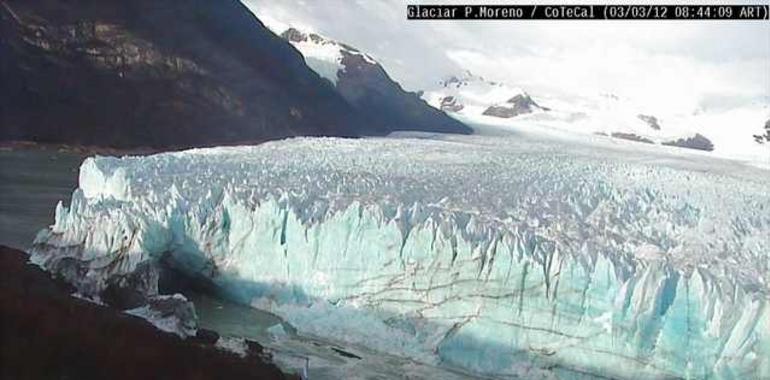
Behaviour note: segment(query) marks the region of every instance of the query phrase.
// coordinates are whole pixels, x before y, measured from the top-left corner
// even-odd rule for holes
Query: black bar
[[[634,5],[625,4],[621,5],[407,5],[407,19],[412,20],[770,20],[770,10],[768,5]]]

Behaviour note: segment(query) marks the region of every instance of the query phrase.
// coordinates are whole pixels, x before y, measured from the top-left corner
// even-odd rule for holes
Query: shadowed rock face
[[[663,145],[671,146],[708,151],[712,151],[714,147],[713,143],[709,139],[702,135],[698,134],[694,136],[689,138],[683,139],[678,139],[674,141],[662,142]]]
[[[301,55],[288,44],[265,28],[239,1],[171,0],[77,0],[65,2],[50,0],[8,0],[0,3],[0,123],[0,139],[129,147],[178,147],[261,141],[295,135],[325,135],[348,136],[385,133],[385,124],[375,117],[366,118],[305,65]]]
[[[341,57],[340,69],[337,73],[336,91],[361,113],[379,121],[384,124],[384,129],[389,132],[399,130],[413,130],[433,132],[468,134],[472,132],[470,128],[429,105],[416,94],[403,90],[399,84],[392,80],[381,65],[355,48],[340,42],[330,40],[313,33],[307,34],[291,27],[281,34],[283,38],[293,43],[308,42],[338,46]]]
[[[491,106],[484,111],[483,115],[505,118],[511,118],[519,115],[533,112],[533,108],[540,108],[546,110],[548,109],[540,107],[528,94],[517,94],[517,95],[508,100],[505,104]]]
[[[439,82],[444,88],[451,87],[461,88],[462,87],[467,86],[472,82],[478,82],[476,81],[484,82],[492,86],[497,86],[501,84],[493,81],[489,81],[485,80],[482,76],[474,75],[471,71],[467,70],[458,77],[457,75],[453,75]]]
[[[638,135],[632,133],[614,132],[610,135],[614,138],[618,138],[632,141],[652,144],[655,143],[651,140]]]
[[[659,122],[659,121],[655,116],[640,114],[636,116],[641,120],[647,123],[652,129],[656,130],[660,130],[661,128]]]
[[[349,53],[343,49],[342,54],[342,63],[345,69],[339,76],[339,80],[336,87],[339,93],[354,106],[365,114],[376,115],[382,118],[389,131],[398,130],[415,130],[433,132],[470,134],[472,129],[449,117],[441,111],[431,107],[416,94],[404,91],[400,86],[389,77],[381,65],[367,61],[362,55]]]
[[[754,138],[757,143],[762,144],[767,143],[765,142],[770,142],[770,119],[768,120],[767,120],[764,127],[765,131],[765,135],[753,135]]]
[[[461,111],[465,106],[456,100],[458,99],[453,96],[447,96],[442,98],[440,106],[441,110],[451,112],[457,112]]]

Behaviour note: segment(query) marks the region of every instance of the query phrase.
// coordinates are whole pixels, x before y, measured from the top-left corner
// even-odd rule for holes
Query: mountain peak
[[[310,32],[311,33],[306,33],[294,27],[290,27],[281,33],[281,37],[291,43],[309,42],[314,44],[331,45],[338,46],[340,49],[355,53],[360,53],[359,50],[351,46],[328,38],[319,34]]]
[[[476,75],[469,70],[465,70],[463,73],[450,75],[439,81],[439,85],[445,88],[450,87],[454,87],[458,88],[470,85],[475,83],[480,84],[491,86],[502,86],[504,84],[492,81],[487,81],[483,76]]]
[[[314,33],[305,33],[291,26],[280,35],[292,44],[304,57],[307,64],[318,74],[332,83],[339,94],[355,107],[369,115],[380,115],[386,119],[387,130],[417,130],[434,132],[471,133],[470,128],[429,106],[417,95],[405,91],[387,73],[383,66],[369,55],[351,46]]]
[[[339,66],[342,62],[344,54],[353,55],[359,55],[367,62],[373,65],[380,65],[374,58],[367,54],[363,53],[358,49],[349,45],[326,37],[316,33],[306,33],[294,27],[290,27],[279,35],[289,42],[302,53],[310,67],[320,75],[335,84],[338,79],[336,71],[331,75],[329,65],[337,66],[338,69],[345,69]]]
[[[537,109],[544,110],[549,110],[537,104],[524,90],[501,83],[487,80],[483,77],[475,74],[466,69],[463,73],[448,76],[441,80],[437,89],[425,93],[426,100],[435,107],[444,111],[469,115],[481,115],[508,118],[522,114],[531,113]]]
[[[549,109],[539,106],[526,92],[522,92],[515,95],[503,104],[493,105],[487,108],[481,115],[492,116],[503,118],[509,118],[524,114],[532,113],[537,109],[545,111]]]
[[[303,42],[308,40],[308,35],[302,32],[295,28],[292,27],[281,33],[281,37],[285,39],[290,42]]]

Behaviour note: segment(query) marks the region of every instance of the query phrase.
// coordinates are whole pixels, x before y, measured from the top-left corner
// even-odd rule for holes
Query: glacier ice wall
[[[201,149],[143,157],[89,158],[82,164],[79,185],[69,207],[57,206],[55,224],[39,233],[32,248],[33,261],[66,276],[84,292],[98,293],[110,277],[125,276],[164,258],[191,274],[208,278],[233,298],[276,312],[303,332],[495,376],[525,376],[651,378],[770,378],[770,319],[768,287],[770,260],[770,179],[764,170],[740,177],[624,158],[622,153],[584,151],[558,145],[472,137],[454,141],[375,139],[295,139],[247,147]]]

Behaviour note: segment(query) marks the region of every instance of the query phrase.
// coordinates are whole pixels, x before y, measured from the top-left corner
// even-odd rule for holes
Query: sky
[[[529,93],[556,95],[615,94],[662,113],[687,113],[740,107],[749,104],[766,106],[770,101],[770,21],[512,21],[406,20],[406,5],[438,2],[413,0],[242,0],[265,24],[274,29],[284,29],[289,26],[315,32],[356,47],[374,56],[403,87],[413,91],[435,87],[442,78],[468,70],[489,80],[500,81],[526,89]],[[441,4],[472,3],[466,0],[443,0]],[[484,4],[511,4],[516,2],[488,0]],[[553,1],[527,1],[528,5]]]

